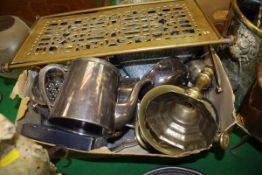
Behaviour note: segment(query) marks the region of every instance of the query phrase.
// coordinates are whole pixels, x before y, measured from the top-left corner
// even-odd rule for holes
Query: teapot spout
[[[132,119],[135,112],[139,93],[142,87],[148,83],[150,83],[150,79],[143,79],[139,81],[139,79],[137,78],[125,78],[120,81],[120,85],[118,89],[118,101],[115,107],[115,113],[114,115],[115,119],[114,126],[115,130],[121,130],[125,125],[127,123]]]

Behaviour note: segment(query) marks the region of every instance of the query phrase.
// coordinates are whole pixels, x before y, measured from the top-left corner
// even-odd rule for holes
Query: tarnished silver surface
[[[100,59],[90,58],[80,59],[72,62],[69,69],[62,89],[55,102],[50,114],[50,122],[70,128],[81,128],[85,130],[92,130],[89,132],[100,132],[104,129],[111,132],[114,128],[114,109],[117,96],[118,75],[118,71],[113,65],[106,61]]]
[[[253,0],[232,0],[232,12],[231,18],[228,23],[225,29],[225,35],[231,35],[234,37],[234,41],[233,45],[228,46],[229,55],[226,50],[223,50],[219,53],[229,78],[235,94],[237,106],[239,106],[248,90],[251,86],[255,79],[256,70],[257,64],[262,58],[262,29],[256,26],[255,21],[259,14],[259,8],[262,4],[261,1]]]
[[[234,44],[233,45],[229,47],[230,51],[235,58],[239,59],[241,63],[245,64],[257,58],[257,56],[262,53],[258,53],[261,49],[261,37],[260,37],[256,35],[242,23],[240,23],[238,29],[237,29],[235,34],[236,39]]]
[[[40,92],[39,96],[41,96],[40,99],[42,97],[50,109],[54,104],[54,102],[60,91],[62,87],[65,77],[64,78],[66,69],[63,65],[55,64],[51,64],[47,66],[40,70],[38,77],[39,94]]]
[[[200,59],[198,59],[190,61],[187,65],[189,73],[189,80],[192,82],[190,83],[194,83],[195,82],[198,75],[205,66],[204,61]]]
[[[160,61],[156,64],[153,67],[143,78],[142,80],[143,82],[143,79],[150,79],[151,84],[154,86],[162,85],[167,84],[182,84],[182,82],[185,82],[187,77],[187,71],[185,66],[176,58],[167,58]]]
[[[161,60],[156,64],[153,67],[148,73],[144,75],[142,79],[135,84],[133,88],[132,93],[130,93],[129,99],[124,102],[120,102],[119,99],[117,105],[116,103],[115,116],[115,129],[120,129],[129,121],[130,121],[134,114],[136,106],[137,99],[140,91],[142,87],[148,85],[148,84],[153,87],[156,86],[166,84],[182,84],[186,79],[187,75],[187,71],[185,66],[176,58],[168,58]],[[124,86],[120,87],[120,89],[125,87]]]
[[[133,89],[128,88],[128,85],[123,85],[123,81],[122,84],[118,89],[118,102],[116,103],[114,117],[115,117],[114,124],[114,129],[116,130],[123,129],[123,128],[134,116],[136,105],[138,97],[140,90],[145,84],[150,82],[150,80],[148,79],[143,80],[145,81],[140,81],[136,82],[132,88]],[[123,99],[120,99],[123,94],[123,93],[120,92],[126,91],[123,89],[125,89],[130,92],[128,98]]]
[[[228,35],[234,35],[235,40],[233,45],[229,46],[229,49],[233,57],[239,60],[242,64],[246,64],[253,61],[255,59],[262,56],[262,39],[261,41],[262,35],[262,29],[257,26],[254,22],[255,22],[259,15],[259,10],[262,5],[262,1],[251,0],[247,1],[243,0],[232,0],[232,16],[228,23],[225,33]],[[262,19],[257,19],[258,22]]]

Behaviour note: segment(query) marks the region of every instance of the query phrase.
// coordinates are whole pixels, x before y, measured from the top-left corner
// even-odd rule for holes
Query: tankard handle
[[[39,74],[38,79],[39,90],[44,101],[50,110],[53,107],[55,100],[50,100],[50,99],[47,94],[46,81],[48,73],[54,73],[55,76],[60,76],[62,75],[64,82],[66,70],[66,66],[58,64],[49,64],[40,70]],[[59,92],[58,93],[59,95]]]

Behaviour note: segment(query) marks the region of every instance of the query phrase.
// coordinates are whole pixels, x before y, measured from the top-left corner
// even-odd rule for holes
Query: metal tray
[[[223,43],[226,41],[217,32],[211,23],[210,23],[194,0],[167,0],[165,1],[159,1],[135,4],[113,6],[101,8],[78,11],[42,17],[36,22],[30,34],[18,51],[9,66],[10,68],[31,66],[32,65],[45,64],[76,59],[82,57],[92,56],[97,57],[127,53],[155,50],[160,49],[202,45],[208,44]]]

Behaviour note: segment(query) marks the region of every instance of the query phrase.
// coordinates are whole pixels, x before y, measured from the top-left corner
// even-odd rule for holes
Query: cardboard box
[[[216,110],[219,117],[219,129],[221,133],[229,133],[232,128],[236,122],[235,118],[234,105],[234,95],[231,86],[219,57],[215,54],[214,58],[218,63],[218,72],[221,79],[221,83],[223,91],[221,93],[217,93],[215,86],[216,86],[216,81],[213,77],[212,87],[204,96],[209,99],[214,106]],[[31,123],[40,124],[40,119],[38,114],[33,111],[31,106],[29,105],[30,101],[29,97],[29,90],[32,85],[30,82],[30,78],[32,73],[30,70],[26,70],[20,75],[11,95],[12,99],[17,95],[22,99],[17,116],[16,126],[19,132],[21,131],[21,128],[24,123]],[[130,147],[127,147],[117,152],[113,152],[107,147],[103,147],[89,151],[82,151],[70,149],[70,156],[79,158],[83,158],[89,156],[143,156],[164,157],[168,157],[175,158],[187,156],[182,154],[173,156],[166,155],[158,153],[151,153],[144,149],[138,144],[135,144]],[[123,137],[114,144],[108,145],[109,146],[114,146],[118,145],[127,140],[131,141],[134,137],[134,130],[130,129]],[[52,147],[56,145],[36,141],[47,147]],[[204,149],[191,151],[191,154],[195,154],[202,151]],[[207,65],[212,65],[209,59],[205,60]],[[209,149],[209,147],[205,149]]]

